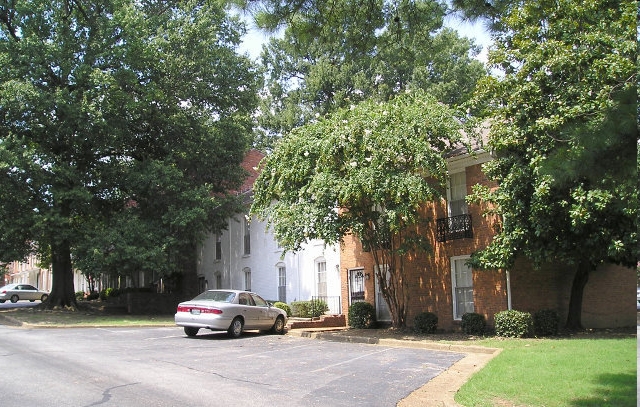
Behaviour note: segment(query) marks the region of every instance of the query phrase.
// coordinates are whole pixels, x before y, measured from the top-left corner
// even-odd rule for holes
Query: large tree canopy
[[[49,306],[74,306],[71,260],[100,259],[99,252],[117,251],[121,256],[142,260],[140,267],[150,268],[173,263],[160,269],[165,273],[181,264],[178,253],[197,238],[197,232],[216,224],[213,209],[218,208],[220,217],[227,217],[221,208],[230,207],[224,194],[244,177],[239,164],[250,141],[251,114],[256,104],[257,75],[249,60],[234,52],[244,28],[237,20],[229,19],[217,1],[164,1],[102,0],[82,1],[33,0],[0,2],[0,260],[18,260],[35,246],[51,260],[53,269],[53,286]],[[139,255],[145,251],[152,259]]]
[[[407,297],[403,258],[409,253],[426,248],[429,244],[415,230],[426,221],[420,209],[427,202],[440,200],[445,190],[446,166],[445,153],[461,141],[461,125],[453,111],[433,98],[419,92],[405,94],[385,103],[366,101],[294,130],[280,141],[271,155],[267,156],[255,185],[255,194],[252,211],[269,222],[284,248],[294,250],[307,240],[319,238],[329,243],[340,242],[348,234],[354,233],[371,252],[377,265],[377,278],[390,309],[394,326],[405,326]]]
[[[582,293],[590,272],[603,262],[612,262],[634,267],[638,254],[638,186],[636,152],[638,139],[636,62],[638,46],[636,36],[637,1],[594,0],[584,1],[561,0],[534,2],[516,1],[498,2],[489,14],[493,20],[495,43],[488,59],[492,67],[503,72],[503,76],[487,79],[481,84],[479,97],[493,119],[490,143],[498,158],[485,166],[486,173],[501,186],[497,190],[477,189],[477,197],[493,204],[503,219],[502,229],[488,248],[474,256],[475,265],[487,268],[510,268],[520,255],[540,264],[551,259],[575,266],[576,275],[573,286],[567,325],[572,328],[580,327]]]
[[[459,37],[455,31],[442,27],[447,5],[438,1],[430,0],[368,1],[292,1],[267,0],[254,3],[262,7],[256,15],[258,25],[271,30],[280,24],[284,29],[282,36],[273,38],[263,49],[262,63],[266,71],[267,85],[263,94],[259,122],[264,135],[263,144],[270,145],[272,136],[278,136],[315,118],[368,99],[384,101],[408,89],[422,89],[444,103],[457,106],[469,99],[478,80],[486,74],[483,64],[473,58],[479,50],[469,39]]]

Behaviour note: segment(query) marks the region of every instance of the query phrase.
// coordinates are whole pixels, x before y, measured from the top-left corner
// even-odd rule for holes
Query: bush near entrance
[[[350,327],[358,329],[364,329],[375,328],[376,324],[375,309],[373,305],[367,302],[357,302],[352,304],[349,308],[348,315],[348,323]]]

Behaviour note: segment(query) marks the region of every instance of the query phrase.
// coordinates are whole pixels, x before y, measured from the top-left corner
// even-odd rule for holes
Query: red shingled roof
[[[256,179],[259,174],[258,168],[260,161],[266,156],[258,150],[250,149],[247,153],[241,165],[244,170],[249,174],[241,186],[240,193],[245,193],[253,189],[253,185]]]

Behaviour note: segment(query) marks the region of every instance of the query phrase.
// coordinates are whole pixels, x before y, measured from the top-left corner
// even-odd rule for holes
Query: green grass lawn
[[[4,317],[24,323],[41,326],[65,326],[72,327],[95,326],[137,326],[174,325],[174,315],[117,315],[89,310],[65,311],[51,311],[29,308],[20,308],[0,312],[0,318]]]
[[[558,406],[593,407],[599,406],[636,407],[637,381],[636,337],[617,339],[510,339],[506,340],[492,339],[483,340],[477,344],[504,349],[502,353],[495,358],[483,369],[472,377],[459,391],[455,397],[456,402],[466,407],[479,406],[542,406],[549,407]]]

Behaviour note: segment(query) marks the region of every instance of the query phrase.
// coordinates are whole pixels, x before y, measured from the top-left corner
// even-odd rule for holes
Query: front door
[[[382,293],[377,276],[376,276],[375,280],[376,304],[376,317],[377,321],[387,322],[391,322],[391,315],[387,304]],[[387,270],[386,275],[387,281],[390,277],[387,266],[382,266]]]

